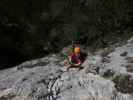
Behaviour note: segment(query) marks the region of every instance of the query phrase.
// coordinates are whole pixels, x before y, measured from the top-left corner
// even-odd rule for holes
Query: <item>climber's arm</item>
[[[75,66],[80,66],[81,65],[81,61],[79,60],[77,64],[72,64]]]

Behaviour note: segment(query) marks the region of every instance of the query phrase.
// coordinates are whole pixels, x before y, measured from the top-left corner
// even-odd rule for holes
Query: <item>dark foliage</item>
[[[133,93],[133,81],[131,76],[127,75],[118,75],[120,76],[116,76],[113,80],[116,85],[115,86],[118,91],[122,93]]]

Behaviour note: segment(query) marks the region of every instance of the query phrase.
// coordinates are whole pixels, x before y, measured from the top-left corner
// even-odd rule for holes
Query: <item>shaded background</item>
[[[86,47],[103,48],[113,44],[127,39],[133,35],[132,28],[133,24],[133,0],[124,0],[0,0],[0,68],[5,68],[13,66],[18,64],[24,61],[37,58],[42,57],[48,54],[58,52],[64,47],[71,44],[72,40],[78,40],[82,44],[86,46]],[[78,33],[78,37],[75,37],[75,33]]]

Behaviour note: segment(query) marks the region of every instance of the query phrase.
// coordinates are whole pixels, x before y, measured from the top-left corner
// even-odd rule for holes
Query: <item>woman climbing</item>
[[[70,54],[68,54],[67,58],[68,58],[66,62],[65,63],[66,66],[68,64],[67,68],[67,72],[70,68],[79,68],[79,70],[83,67],[81,66],[82,64],[85,60],[87,56],[87,54],[81,51],[81,48],[79,44],[80,44],[79,40],[80,42],[80,34],[78,33],[73,33],[72,36],[73,36],[72,45],[72,49]]]
[[[66,69],[69,70],[71,68],[77,68],[81,69],[82,67],[81,66],[83,62],[84,62],[87,55],[86,53],[81,52],[81,48],[79,46],[75,46],[74,44],[73,50],[69,56],[69,60],[70,66]]]

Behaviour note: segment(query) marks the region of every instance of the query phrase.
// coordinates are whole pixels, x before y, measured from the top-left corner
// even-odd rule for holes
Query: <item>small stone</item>
[[[128,52],[124,51],[126,52],[124,52],[119,55],[123,57],[127,56]]]
[[[104,73],[103,77],[108,78],[113,77],[114,73],[112,70],[109,69]]]
[[[133,72],[133,63],[129,63],[126,67],[128,72]]]
[[[102,60],[103,63],[107,62],[105,63],[110,63],[110,59],[108,57],[104,57]]]
[[[126,57],[127,63],[133,63],[133,57],[127,57],[127,59]]]

